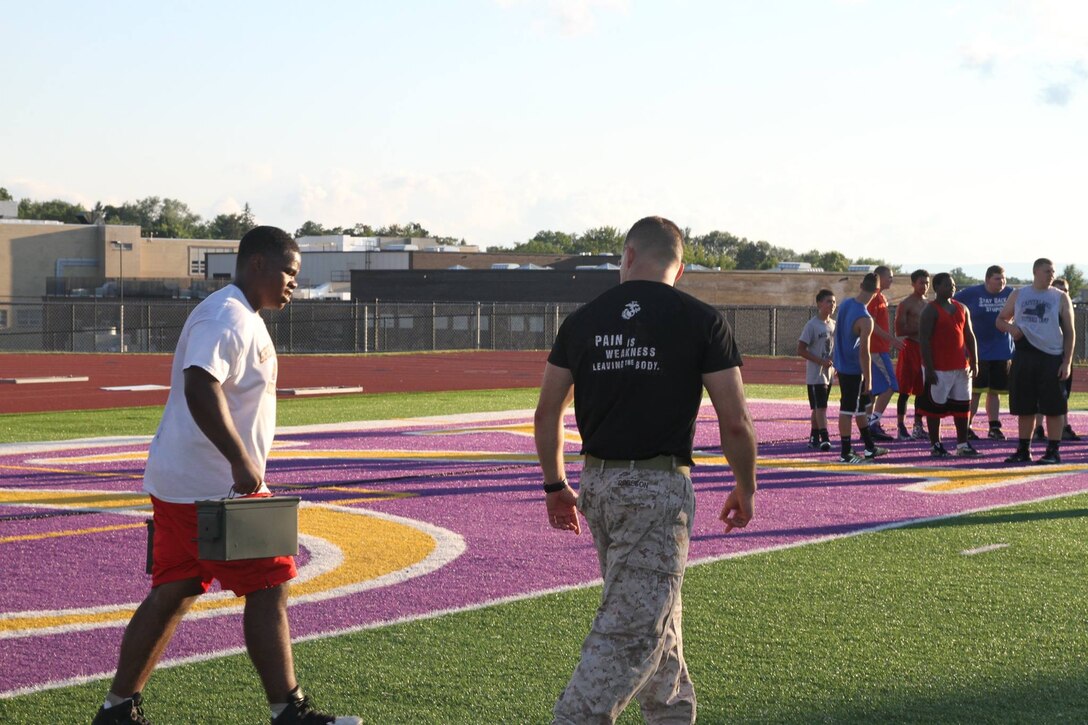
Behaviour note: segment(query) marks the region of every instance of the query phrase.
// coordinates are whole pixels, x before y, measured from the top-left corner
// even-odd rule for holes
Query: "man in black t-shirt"
[[[604,582],[601,604],[581,651],[581,660],[553,711],[555,723],[613,722],[634,697],[649,721],[695,722],[695,694],[682,654],[680,589],[686,565],[694,512],[694,496],[690,476],[695,425],[705,386],[717,413],[722,448],[737,481],[719,513],[727,531],[747,525],[754,511],[756,440],[740,373],[741,358],[728,324],[716,310],[673,287],[682,272],[682,234],[675,224],[657,216],[638,221],[626,236],[619,284],[575,312],[562,324],[547,362],[535,418],[536,445],[543,472],[549,523],[554,528],[580,533],[578,510],[584,515],[594,538]],[[563,450],[565,413],[572,390],[585,461],[578,494],[566,484]]]

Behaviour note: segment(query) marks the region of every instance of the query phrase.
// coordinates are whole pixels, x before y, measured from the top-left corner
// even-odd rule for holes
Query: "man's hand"
[[[261,486],[263,482],[261,473],[247,455],[238,465],[232,465],[233,490],[240,495],[247,495],[256,492]]]
[[[894,350],[900,351],[905,348],[905,343],[901,337],[897,336],[892,336],[890,341],[890,345]]]
[[[550,526],[555,529],[573,531],[576,535],[580,533],[580,524],[576,507],[577,493],[568,486],[559,491],[546,494],[546,503]]]
[[[739,493],[735,487],[729,494],[721,511],[719,518],[725,525],[726,534],[735,528],[744,528],[754,516],[754,493]]]

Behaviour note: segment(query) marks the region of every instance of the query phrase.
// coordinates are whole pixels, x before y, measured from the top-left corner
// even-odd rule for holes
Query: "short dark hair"
[[[1044,258],[1038,258],[1033,264],[1032,269],[1033,273],[1040,267],[1046,265],[1053,265],[1053,263],[1050,259]]]
[[[991,265],[986,270],[984,279],[987,280],[991,277],[998,274],[1005,275],[1005,270],[1002,266],[998,265]]]
[[[879,265],[874,269],[874,273],[879,276],[891,274],[891,270],[888,266],[884,265]]]
[[[878,284],[877,274],[874,272],[869,272],[864,275],[860,285],[861,290],[868,292],[876,292]]]
[[[911,273],[910,277],[912,284],[916,282],[920,279],[924,277],[929,278],[930,274],[927,270],[923,269],[916,269]]]
[[[237,266],[240,270],[250,256],[258,255],[278,259],[285,258],[289,252],[299,252],[299,247],[296,241],[290,234],[279,228],[271,226],[256,226],[248,231],[241,239],[237,255]]]
[[[824,289],[819,290],[816,296],[816,302],[819,303],[830,297],[834,296],[834,292],[832,290],[824,288]]]
[[[1057,287],[1064,287],[1067,291],[1069,286],[1067,279],[1062,277],[1058,277],[1052,282],[1052,286]]]
[[[942,284],[947,280],[953,280],[950,274],[946,272],[940,272],[933,276],[932,283],[934,288],[935,288]]]
[[[639,252],[645,253],[662,264],[683,263],[683,233],[674,222],[659,216],[650,216],[639,220],[631,228],[625,237],[624,246],[632,246]]]

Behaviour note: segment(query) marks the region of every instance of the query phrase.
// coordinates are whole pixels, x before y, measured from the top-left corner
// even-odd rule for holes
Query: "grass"
[[[1083,665],[1088,592],[1083,585],[1083,563],[1088,555],[1088,496],[1080,495],[690,568],[685,584],[685,650],[700,699],[700,723],[1059,723],[1083,721],[1088,708],[1088,680]],[[300,674],[324,707],[355,712],[374,723],[543,723],[574,665],[600,590],[593,587],[295,646]],[[266,715],[253,669],[243,656],[158,671],[144,694],[160,722],[261,723]],[[0,720],[7,722],[82,721],[101,698],[105,682],[0,701]],[[966,557],[960,552],[992,543],[1006,543],[1007,549]],[[637,708],[628,710],[621,723],[639,723]],[[224,710],[208,710],[212,701]]]
[[[1084,666],[1088,596],[1083,573],[1088,554],[1088,495],[1078,495],[693,567],[685,578],[685,653],[699,692],[701,723],[1065,723],[1088,721],[1088,673]],[[334,638],[297,644],[295,652],[300,676],[325,709],[358,713],[371,723],[547,723],[550,709],[573,667],[600,592],[593,587]],[[157,671],[145,693],[152,718],[163,723],[267,723],[256,675],[244,655]],[[293,424],[533,407],[534,389],[353,397],[283,402],[280,423]],[[160,409],[144,408],[88,414],[89,423],[76,434],[57,436],[50,431],[71,432],[72,414],[2,416],[0,435],[32,440],[120,433],[112,424],[119,421],[132,433],[153,431]],[[85,722],[104,694],[105,681],[0,701],[0,722]],[[749,386],[750,397],[800,397],[798,386]],[[1008,547],[972,557],[960,552],[997,542]],[[104,630],[102,647],[116,647],[117,630]],[[629,708],[620,723],[639,723],[637,708]],[[1086,407],[1088,396],[1080,393],[1073,407]]]

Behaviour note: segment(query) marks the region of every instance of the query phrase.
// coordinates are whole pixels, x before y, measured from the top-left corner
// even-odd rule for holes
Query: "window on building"
[[[9,315],[8,310],[4,309],[0,309],[0,328],[4,328],[8,327],[8,323]]]

